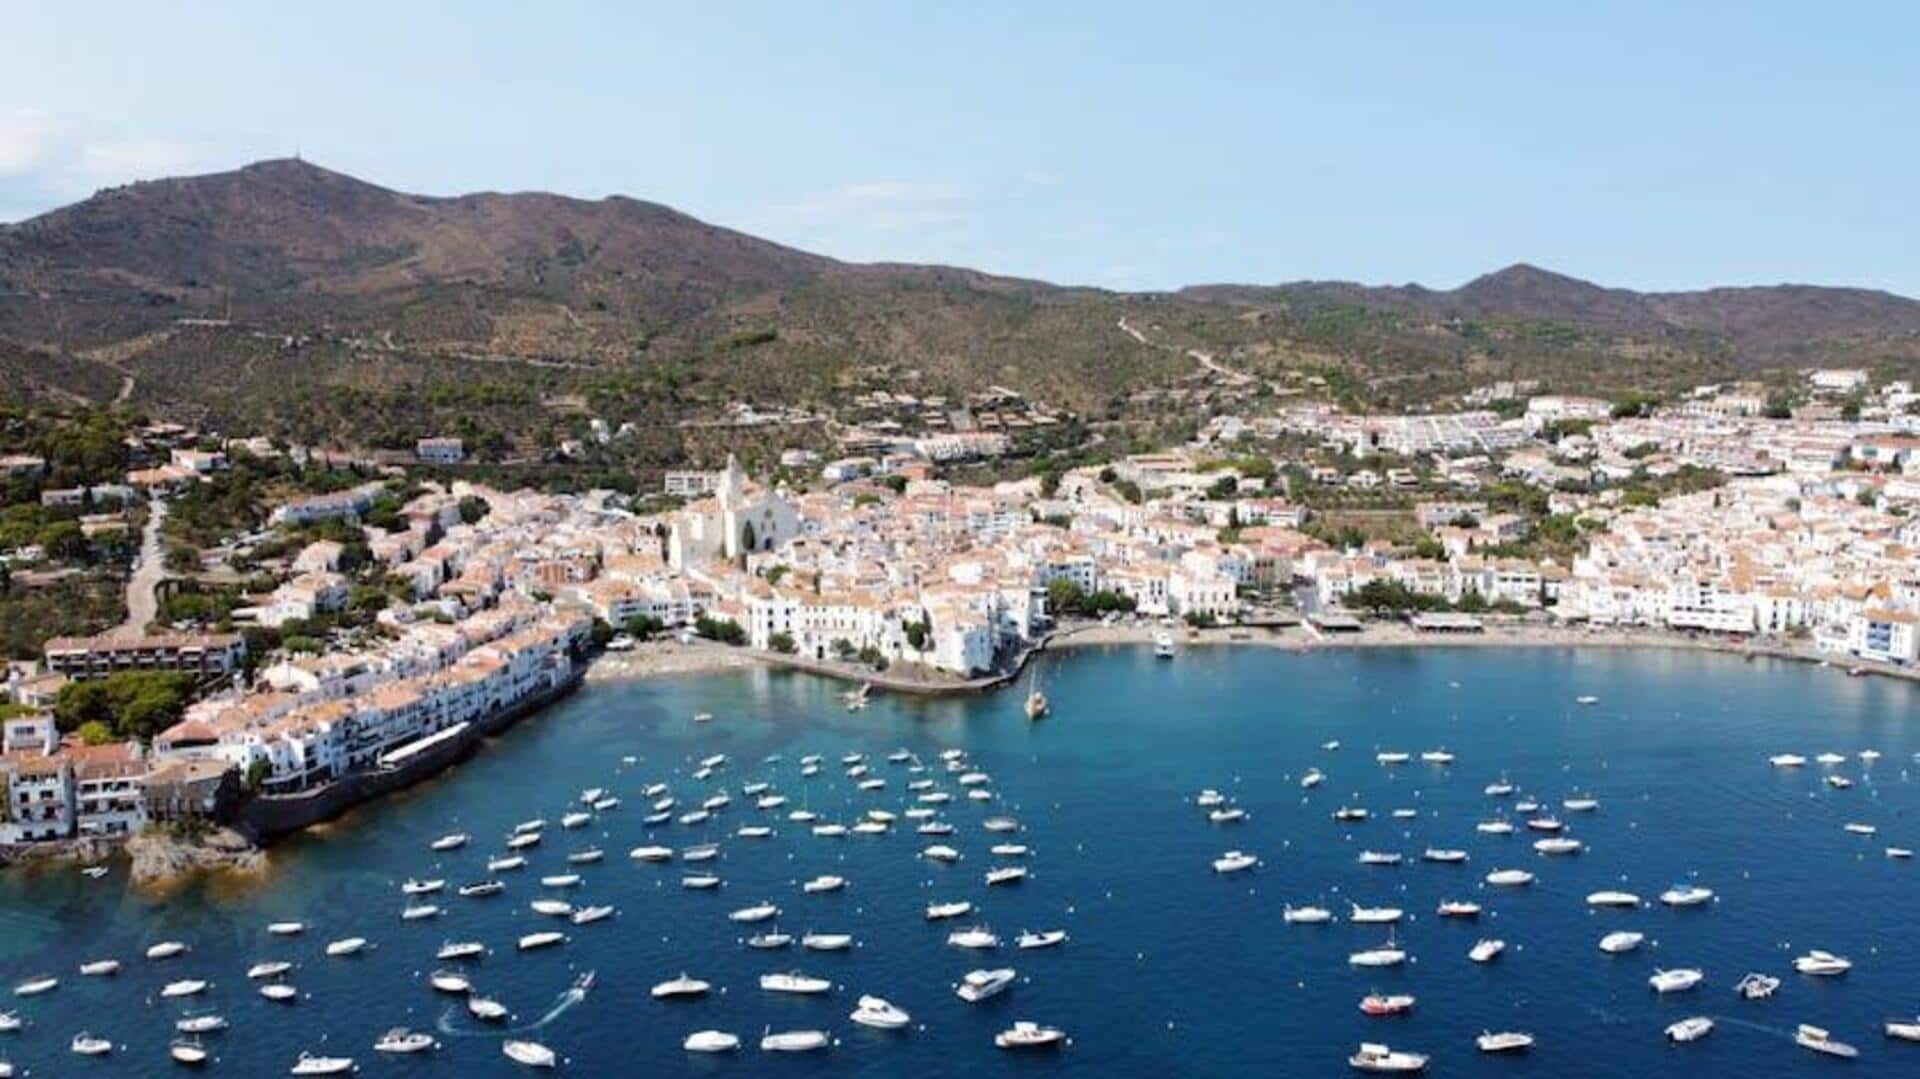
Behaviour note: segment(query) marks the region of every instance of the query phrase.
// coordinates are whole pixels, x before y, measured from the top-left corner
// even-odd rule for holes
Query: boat
[[[1677,1043],[1694,1041],[1704,1037],[1711,1033],[1715,1024],[1711,1018],[1704,1016],[1695,1016],[1682,1019],[1666,1027],[1665,1034],[1669,1040]]]
[[[1403,860],[1403,856],[1396,852],[1381,852],[1369,850],[1363,850],[1357,857],[1358,863],[1364,865],[1389,866],[1399,865]]]
[[[776,1033],[764,1032],[759,1047],[766,1052],[804,1052],[826,1048],[830,1043],[830,1036],[824,1032],[816,1030],[797,1030]]]
[[[83,963],[78,966],[79,973],[84,976],[109,976],[117,973],[121,966],[120,961],[113,959],[102,959]]]
[[[963,916],[973,910],[973,904],[965,900],[930,904],[926,907],[925,916],[927,920],[932,921],[947,919]]]
[[[1480,904],[1470,901],[1463,901],[1447,900],[1440,903],[1437,909],[1437,914],[1442,917],[1475,918],[1483,911]]]
[[[473,987],[469,978],[459,971],[447,970],[434,970],[429,977],[429,985],[437,991],[457,995],[464,995],[470,993]]]
[[[348,1074],[357,1070],[355,1063],[351,1058],[320,1056],[302,1052],[289,1070],[289,1075],[300,1076],[319,1076]]]
[[[1744,999],[1757,1000],[1770,998],[1781,986],[1781,980],[1777,977],[1755,972],[1750,972],[1742,977],[1734,988]]]
[[[272,935],[283,936],[295,936],[303,934],[307,928],[305,922],[295,921],[282,921],[270,923],[267,927],[267,932]]]
[[[1401,965],[1407,961],[1408,955],[1405,951],[1390,944],[1384,946],[1362,950],[1350,954],[1348,961],[1350,965],[1358,967],[1388,967]]]
[[[1825,777],[1825,782],[1831,789],[1842,790],[1850,789],[1854,784],[1852,780],[1842,775],[1836,774],[1830,774]]]
[[[150,960],[162,960],[175,957],[184,954],[190,950],[185,943],[177,941],[163,941],[148,947],[145,951],[145,957]]]
[[[434,955],[436,959],[442,961],[481,957],[488,953],[484,945],[476,941],[461,942],[449,941],[443,943]]]
[[[917,833],[923,835],[936,836],[952,835],[955,830],[954,826],[948,822],[937,820],[927,820],[916,828]]]
[[[491,857],[486,863],[486,867],[489,872],[496,872],[516,870],[523,868],[527,863],[523,856],[515,855]]]
[[[1920,1017],[1910,1018],[1888,1019],[1884,1025],[1884,1032],[1887,1037],[1898,1040],[1920,1042]]]
[[[1324,782],[1325,774],[1316,768],[1308,770],[1301,778],[1300,785],[1303,789],[1310,789]]]
[[[1487,963],[1492,961],[1504,952],[1506,945],[1502,939],[1480,939],[1469,951],[1468,956],[1474,963]]]
[[[43,994],[50,991],[58,986],[59,978],[50,976],[42,976],[28,979],[17,984],[14,989],[14,995],[21,997],[28,997]]]
[[[1375,907],[1364,907],[1352,903],[1349,921],[1356,924],[1394,924],[1402,919],[1404,912],[1399,908]]]
[[[1153,639],[1153,654],[1156,658],[1169,659],[1174,658],[1176,651],[1173,637],[1163,629],[1155,633]]]
[[[517,1063],[529,1067],[547,1069],[555,1068],[557,1061],[557,1054],[550,1048],[540,1043],[521,1039],[510,1039],[502,1042],[502,1051],[505,1056]]]
[[[465,833],[454,833],[439,837],[429,844],[430,849],[437,852],[445,852],[459,849],[465,846],[470,840],[470,836]]]
[[[791,944],[793,938],[790,934],[774,930],[774,931],[757,934],[747,938],[745,942],[748,947],[765,950],[783,948]]]
[[[509,1017],[508,1009],[502,1004],[490,998],[479,996],[469,997],[467,1011],[476,1018],[486,1022],[501,1022]]]
[[[701,1030],[688,1035],[683,1041],[683,1049],[688,1052],[711,1053],[729,1052],[737,1050],[741,1044],[738,1036],[730,1033],[716,1030]]]
[[[683,813],[679,818],[679,822],[684,825],[695,825],[703,823],[711,819],[712,813],[704,808]]]
[[[764,991],[802,995],[817,995],[829,992],[833,986],[827,980],[806,975],[796,971],[790,972],[777,972],[760,975],[758,985]]]
[[[573,911],[569,916],[570,923],[577,926],[590,924],[604,919],[616,913],[616,908],[610,905],[590,905]]]
[[[536,949],[564,943],[569,939],[564,933],[553,931],[543,931],[524,935],[519,938],[517,944],[518,949],[523,951]]]
[[[442,879],[419,880],[410,878],[401,885],[402,894],[406,896],[412,896],[436,893],[444,889],[446,881]]]
[[[1545,855],[1554,855],[1577,854],[1584,848],[1581,840],[1564,836],[1554,836],[1536,840],[1533,845],[1536,852]]]
[[[1523,1032],[1484,1032],[1476,1038],[1476,1045],[1482,1053],[1523,1052],[1532,1048],[1535,1043],[1534,1035]]]
[[[650,989],[650,996],[655,1000],[695,998],[706,995],[712,988],[709,982],[691,977],[683,972],[679,976],[657,984]]]
[[[569,888],[578,886],[582,882],[582,877],[577,872],[544,876],[540,879],[540,883],[543,887],[554,888]]]
[[[298,993],[296,988],[287,984],[275,982],[261,986],[258,991],[259,995],[268,1000],[281,1003],[291,1002],[297,999]]]
[[[996,833],[1008,833],[1017,832],[1020,828],[1019,822],[1012,817],[990,817],[981,825],[986,831]]]
[[[1408,820],[1417,818],[1418,814],[1417,810],[1410,808],[1397,808],[1391,811],[1392,818],[1399,820]]]
[[[651,845],[637,847],[631,850],[629,855],[633,860],[647,862],[662,862],[671,860],[675,854],[672,849],[664,846]]]
[[[1024,844],[996,844],[990,847],[989,853],[994,856],[1013,858],[1024,857],[1030,853],[1030,848]]]
[[[439,1042],[430,1035],[401,1027],[397,1027],[386,1031],[373,1045],[374,1051],[391,1054],[412,1054],[439,1049]]]
[[[689,863],[709,861],[717,857],[719,853],[718,844],[699,844],[685,848],[680,853],[681,860]]]
[[[1028,869],[1022,865],[996,867],[989,870],[984,877],[985,883],[990,886],[997,886],[1018,883],[1028,877]]]
[[[98,1056],[111,1053],[113,1048],[109,1040],[84,1032],[76,1035],[70,1042],[71,1051],[76,1054],[86,1056]]]
[[[1769,764],[1776,768],[1796,768],[1805,766],[1807,762],[1806,757],[1797,754],[1783,753],[1769,757]]]
[[[1295,907],[1288,905],[1283,908],[1283,921],[1289,924],[1322,924],[1331,921],[1333,916],[1330,910],[1317,906]]]
[[[1824,766],[1832,766],[1844,763],[1846,759],[1844,755],[1831,751],[1825,751],[1816,756],[1815,761]]]
[[[1370,812],[1364,808],[1343,806],[1335,810],[1332,815],[1334,820],[1342,822],[1362,822],[1367,820]]]
[[[542,833],[534,832],[514,835],[504,844],[508,850],[522,850],[539,844],[542,840]]]
[[[596,847],[592,847],[572,852],[567,855],[566,861],[570,864],[577,865],[598,863],[604,859],[604,851]]]
[[[459,896],[468,898],[487,897],[500,894],[504,889],[504,884],[496,880],[487,880],[462,885],[456,890]]]
[[[14,1012],[0,1012],[0,1033],[14,1033],[23,1030],[27,1023]]]
[[[1213,860],[1212,865],[1215,873],[1228,874],[1235,873],[1254,868],[1259,862],[1255,856],[1239,850],[1232,850]]]
[[[1599,697],[1592,695],[1580,695],[1575,698],[1575,703],[1584,706],[1588,706],[1598,703]]]
[[[819,837],[842,837],[848,834],[847,826],[837,823],[823,823],[814,825],[811,829],[812,834]]]
[[[160,999],[174,999],[197,995],[209,988],[210,983],[200,979],[183,979],[166,983],[159,992]]]
[[[1443,749],[1424,751],[1420,754],[1422,762],[1436,764],[1452,764],[1456,759],[1454,754]]]
[[[1885,855],[1890,859],[1901,860],[1912,859],[1914,855],[1913,849],[1894,846],[1888,846],[1885,850]]]
[[[563,829],[575,829],[583,827],[592,821],[593,817],[591,813],[582,811],[575,811],[564,815],[561,819],[561,825]]]
[[[444,911],[438,904],[416,904],[404,907],[401,916],[403,921],[415,921],[439,916]]]
[[[1602,951],[1609,954],[1621,954],[1635,950],[1642,944],[1645,938],[1643,933],[1631,931],[1615,931],[1607,934],[1600,939],[1598,947]]]
[[[618,809],[623,801],[617,796],[608,795],[593,802],[590,807],[598,812],[605,812]]]
[[[1591,893],[1586,897],[1586,902],[1589,906],[1600,907],[1637,907],[1641,902],[1640,897],[1633,893],[1617,890],[1604,890]]]
[[[223,1016],[212,1013],[204,1013],[196,1015],[184,1017],[176,1021],[174,1025],[176,1032],[187,1034],[200,1034],[211,1033],[226,1029],[229,1024]]]
[[[770,838],[775,832],[771,827],[760,825],[742,825],[736,830],[735,835],[741,838],[758,839]]]
[[[818,951],[839,951],[853,947],[854,941],[852,934],[809,932],[801,937],[801,947]]]
[[[967,1003],[977,1003],[992,997],[1005,990],[1015,980],[1016,972],[1010,968],[978,969],[967,972],[956,986],[956,994]]]
[[[1503,797],[1511,795],[1515,790],[1515,785],[1503,778],[1502,779],[1486,785],[1482,793],[1492,797]]]
[[[1421,1054],[1394,1050],[1385,1045],[1376,1043],[1362,1043],[1356,1052],[1349,1057],[1349,1066],[1361,1071],[1391,1073],[1410,1073],[1424,1071],[1428,1060],[1427,1056]]]
[[[996,1034],[994,1041],[996,1047],[1004,1049],[1043,1049],[1056,1047],[1064,1043],[1066,1039],[1064,1032],[1057,1028],[1044,1026],[1028,1021],[1016,1021],[1011,1028]]]
[[[1705,976],[1699,969],[1684,968],[1674,970],[1665,970],[1657,969],[1648,981],[1655,992],[1662,994],[1692,990]]]
[[[732,911],[728,915],[728,920],[735,923],[748,924],[766,921],[778,916],[781,912],[778,907],[770,903],[761,903]]]
[[[1713,900],[1714,894],[1712,890],[1698,885],[1679,883],[1662,892],[1660,898],[1663,904],[1674,907],[1688,907],[1701,905]]]
[[[1485,878],[1486,883],[1497,886],[1524,886],[1529,885],[1536,879],[1531,872],[1518,869],[1496,869],[1488,874]]]
[[[1476,830],[1484,834],[1509,835],[1513,833],[1514,828],[1511,822],[1501,819],[1482,820],[1476,824]]]
[[[1853,1059],[1859,1055],[1857,1048],[1847,1043],[1836,1040],[1826,1029],[1808,1024],[1799,1024],[1796,1029],[1794,1040],[1796,1044],[1815,1052],[1846,1059]]]
[[[1400,751],[1383,751],[1376,754],[1376,761],[1382,765],[1396,765],[1408,762],[1411,758],[1411,753]]]
[[[949,864],[961,860],[962,856],[958,850],[946,844],[935,844],[924,849],[920,854],[924,858]]]
[[[1227,799],[1221,792],[1212,788],[1207,788],[1202,790],[1195,800],[1197,807],[1210,809],[1224,805]]]
[[[206,1063],[210,1055],[204,1045],[197,1038],[175,1038],[169,1044],[169,1057],[177,1063],[194,1066]]]
[[[343,957],[355,955],[362,952],[368,947],[369,943],[365,937],[350,937],[333,941],[326,945],[325,954],[330,957]]]
[[[1031,721],[1043,718],[1049,713],[1049,706],[1048,697],[1035,686],[1029,693],[1023,706],[1023,711],[1027,719]]]
[[[1044,931],[1022,931],[1016,939],[1016,944],[1019,949],[1028,950],[1059,946],[1067,941],[1069,935],[1063,930],[1048,930]]]
[[[864,995],[859,998],[856,1009],[849,1016],[851,1022],[877,1029],[891,1030],[905,1028],[911,1021],[910,1014],[884,999],[876,996]]]
[[[1564,823],[1555,818],[1549,816],[1530,819],[1525,823],[1530,830],[1545,832],[1556,833],[1564,829]]]
[[[1871,824],[1856,822],[1849,822],[1843,826],[1845,831],[1852,834],[1864,836],[1874,836],[1877,832],[1877,827]]]
[[[1340,748],[1341,744],[1339,740],[1335,739],[1322,743],[1321,749],[1325,751],[1336,751]]]
[[[1445,864],[1458,864],[1468,861],[1468,854],[1465,850],[1435,848],[1429,847],[1424,850],[1422,855],[1423,861]]]
[[[1793,960],[1793,965],[1796,972],[1812,976],[1836,976],[1844,974],[1853,967],[1850,960],[1826,951],[1816,949]]]
[[[950,946],[965,949],[981,950],[997,948],[1000,942],[998,936],[989,930],[982,927],[971,927],[956,930],[950,933],[946,943]]]
[[[1401,1014],[1413,1009],[1416,999],[1413,995],[1393,995],[1369,994],[1360,1001],[1359,1008],[1366,1015],[1380,1017]]]

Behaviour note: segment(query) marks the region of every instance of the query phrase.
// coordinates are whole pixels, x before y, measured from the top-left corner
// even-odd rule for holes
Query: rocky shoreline
[[[136,887],[164,889],[178,884],[193,876],[211,872],[231,872],[249,875],[263,873],[269,864],[265,852],[236,831],[225,828],[215,828],[191,838],[161,829],[149,829],[127,840],[124,848],[130,862],[130,878]]]

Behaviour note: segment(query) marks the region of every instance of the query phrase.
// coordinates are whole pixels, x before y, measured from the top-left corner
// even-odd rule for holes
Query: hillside
[[[1382,406],[1429,401],[1494,376],[1548,377],[1559,388],[1607,392],[1812,363],[1881,364],[1904,370],[1920,359],[1920,303],[1880,292],[1799,286],[1646,294],[1609,289],[1522,264],[1447,291],[1328,282],[1201,286],[1170,294],[1122,294],[929,266],[846,264],[705,223],[663,206],[620,197],[591,201],[534,193],[427,197],[397,192],[294,159],[212,175],[135,183],[0,230],[0,366],[12,395],[125,401],[150,410],[312,438],[402,443],[413,430],[465,423],[525,446],[549,441],[579,421],[550,407],[555,399],[662,426],[742,397],[830,407],[858,387],[913,384],[927,392],[960,392],[1000,383],[1087,414],[1127,417],[1142,392],[1204,384],[1190,348],[1254,377],[1242,393],[1270,394],[1323,386],[1346,403]],[[1121,317],[1144,331],[1144,342],[1118,330]]]

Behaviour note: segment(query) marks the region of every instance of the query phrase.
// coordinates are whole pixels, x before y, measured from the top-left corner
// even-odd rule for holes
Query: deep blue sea
[[[276,848],[265,884],[202,884],[157,901],[128,891],[123,866],[96,882],[70,868],[0,876],[0,1003],[32,1024],[0,1039],[0,1057],[41,1076],[174,1074],[166,1049],[177,1015],[212,1007],[233,1025],[213,1038],[213,1075],[282,1075],[302,1049],[356,1057],[363,1075],[512,1076],[498,1032],[482,1030],[424,983],[443,939],[483,939],[494,951],[465,969],[577,1075],[1337,1075],[1362,1039],[1430,1054],[1436,1076],[1813,1075],[1842,1065],[1791,1045],[1794,1024],[1816,1022],[1862,1048],[1858,1069],[1920,1076],[1920,1046],[1885,1041],[1882,1019],[1920,1012],[1920,862],[1887,859],[1886,845],[1920,847],[1915,686],[1809,666],[1684,652],[1460,649],[1297,653],[1195,648],[1168,662],[1124,647],[1048,656],[1038,667],[1055,715],[1029,725],[1018,693],[931,702],[877,695],[865,712],[847,713],[829,681],[766,671],[588,686],[438,780]],[[907,768],[884,757],[910,748],[955,800],[941,809],[956,835],[924,838],[903,817],[885,837],[824,838],[752,807],[740,786],[760,779],[826,818],[852,824],[867,807],[906,808]],[[399,884],[410,875],[474,881],[518,820],[554,822],[504,897],[441,900],[444,918],[403,924]],[[1598,812],[1561,815],[1588,850],[1572,858],[1535,855],[1529,834],[1483,836],[1473,825],[1500,807],[1482,788],[1502,774],[1552,806],[1574,791],[1598,797]],[[1385,938],[1377,926],[1283,924],[1281,906],[1316,901],[1345,913],[1348,899],[1408,909],[1396,938],[1415,958],[1397,970],[1350,969],[1347,954]],[[566,851],[593,843],[609,852],[571,899],[618,904],[618,918],[575,929],[529,911],[541,873],[561,872]],[[749,951],[726,912],[765,899],[782,906],[781,928],[855,933],[850,953]],[[633,863],[626,851],[650,840],[677,846],[721,840],[717,891],[683,890],[683,866]],[[1719,893],[1711,908],[1589,911],[1583,896],[1606,887],[1653,897],[1674,880],[1696,880]],[[924,921],[928,901],[965,898],[1008,944],[992,956],[946,948],[949,924]],[[988,889],[988,815],[1017,815],[1033,872],[1024,884]],[[685,809],[724,786],[734,799],[709,825],[644,827],[643,785],[666,781]],[[1055,1054],[996,1051],[991,1038],[1018,1018],[1063,1027],[1073,1042]],[[302,999],[291,1007],[262,1000],[243,972],[263,958],[291,958]],[[769,1056],[756,1048],[765,1027],[830,1029],[838,1045],[810,1056]],[[960,1002],[950,985],[970,967],[1016,967],[1015,988],[980,1006]],[[435,1031],[445,1047],[429,1057],[380,1059],[370,1044],[396,1024]],[[884,1034],[847,1021],[861,993],[882,995],[913,1013],[912,1029]],[[823,998],[783,998],[757,989],[759,974],[788,968],[823,975],[838,987]],[[958,747],[994,779],[995,803],[968,802],[937,756]],[[601,786],[626,800],[579,832],[557,827],[581,789]],[[1483,1058],[1472,1041],[1484,1029],[1530,1030],[1539,1044],[1524,1057]],[[1790,958],[1811,947],[1851,956],[1856,968],[1837,980],[1793,975]],[[1645,981],[1656,965],[1704,967],[1707,981],[1694,992],[1657,998]],[[657,1003],[648,988],[684,970],[717,986],[706,1000]],[[692,1057],[679,1043],[703,1027],[739,1033],[746,1047],[732,1056]],[[1192,798],[1211,785],[1251,812],[1241,825],[1211,825]],[[1356,1005],[1370,989],[1417,995],[1412,1015],[1371,1020]],[[1691,1013],[1720,1020],[1705,1041],[1671,1047],[1661,1028]],[[1746,1003],[1730,987],[1749,969],[1785,978],[1773,1000]],[[215,986],[191,1006],[152,999],[164,981],[194,976]],[[1601,955],[1595,941],[1619,927],[1645,931],[1649,946],[1626,956]],[[1774,770],[1770,753],[1845,753],[1842,767]],[[1475,898],[1489,908],[1476,926],[1433,915],[1442,897]],[[1046,927],[1072,934],[1063,949],[1015,952],[1014,934]],[[1257,853],[1261,870],[1222,878],[1209,862],[1229,847]],[[887,789],[860,792],[838,760],[864,752]],[[1495,867],[1528,867],[1539,880],[1529,889],[1487,888],[1480,879]],[[71,1056],[68,1041],[85,1028],[121,1047],[103,1060]],[[566,947],[516,954],[516,936],[550,927],[572,935]],[[358,934],[377,946],[359,959],[323,958],[326,941]],[[14,1000],[10,986],[39,972],[63,978],[50,995]],[[823,872],[848,877],[844,893],[804,896],[798,883]],[[1476,966],[1465,954],[1480,935],[1509,942],[1498,962]],[[186,940],[191,954],[159,964],[140,958],[146,944]],[[587,998],[551,1014],[578,971],[598,972]],[[77,963],[109,955],[126,963],[114,978],[80,978]],[[432,855],[428,841],[456,829],[476,836],[465,852]],[[1419,863],[1426,845],[1468,849],[1464,867]],[[960,847],[965,860],[948,867],[915,856],[932,841]],[[313,924],[304,939],[268,937],[266,923],[287,918]],[[1349,827],[1329,819],[1341,803],[1368,806],[1375,819]],[[1364,848],[1406,853],[1397,869],[1358,865]],[[743,821],[776,823],[772,840],[730,838]],[[710,782],[689,778],[701,756],[732,758]],[[1450,768],[1419,763],[1418,751],[1443,747],[1458,755]],[[1395,769],[1374,762],[1383,748],[1417,755]],[[1303,793],[1297,778],[1317,765],[1329,780]],[[818,777],[798,774],[806,753],[828,758]],[[1878,825],[1872,839],[1842,831],[1848,820]],[[1828,770],[1857,780],[1848,791],[1821,782]]]

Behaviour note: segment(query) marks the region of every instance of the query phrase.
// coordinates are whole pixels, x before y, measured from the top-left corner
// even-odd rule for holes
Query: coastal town
[[[409,465],[390,460],[347,471],[323,452],[153,423],[126,440],[135,465],[110,482],[58,487],[59,458],[9,449],[0,470],[54,524],[1,551],[13,590],[29,587],[93,537],[122,537],[129,621],[95,634],[54,636],[7,668],[0,778],[6,792],[0,847],[14,853],[114,841],[156,826],[216,820],[259,840],[307,825],[458,761],[486,735],[572,690],[596,658],[644,672],[649,652],[692,648],[717,661],[770,663],[913,692],[969,691],[1010,678],[1034,650],[1073,638],[1319,646],[1372,637],[1451,640],[1490,632],[1549,643],[1631,632],[1636,641],[1693,639],[1821,659],[1859,671],[1899,672],[1914,663],[1920,606],[1920,392],[1861,370],[1809,370],[1790,405],[1757,386],[1707,385],[1665,400],[1609,400],[1546,393],[1528,383],[1492,384],[1429,414],[1361,415],[1300,403],[1248,416],[1213,411],[1183,443],[984,482],[966,470],[1009,455],[1007,430],[1060,422],[1007,391],[990,427],[958,432],[873,422],[878,408],[924,410],[921,402],[868,396],[860,419],[833,423],[842,455],[788,448],[775,475],[754,476],[731,455],[710,469],[667,471],[654,497],[497,488],[459,475],[466,454],[459,438],[424,434]],[[272,460],[353,479],[273,503],[260,527],[210,538],[190,559],[164,555],[157,533],[251,462]],[[742,430],[777,430],[780,419],[742,406]]]

